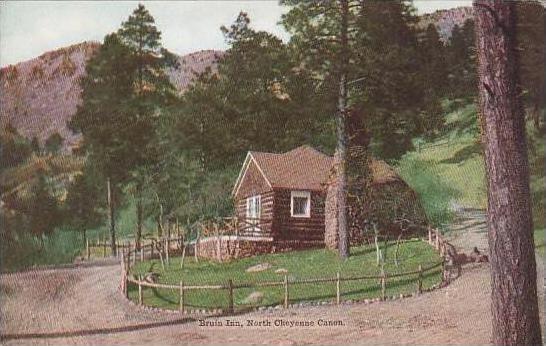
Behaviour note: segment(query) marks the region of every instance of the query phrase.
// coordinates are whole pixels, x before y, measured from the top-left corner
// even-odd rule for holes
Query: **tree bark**
[[[488,224],[491,270],[493,342],[498,345],[542,345],[537,298],[536,267],[533,236],[533,229],[529,182],[529,172],[525,131],[525,119],[518,79],[519,74],[516,54],[514,2],[498,0],[475,0],[474,5],[476,20],[480,108],[483,117],[485,134],[485,157],[488,191]]]
[[[117,255],[116,250],[116,245],[115,222],[115,210],[113,196],[111,186],[110,178],[108,178],[107,181],[107,200],[109,212],[110,233],[111,237],[111,244],[112,256],[116,256]]]
[[[348,25],[349,7],[348,0],[340,0],[341,12],[341,21],[340,40],[341,44],[340,51],[340,75],[338,101],[338,108],[336,118],[337,147],[336,164],[337,206],[338,229],[339,241],[338,249],[340,258],[345,259],[349,257],[349,238],[347,210],[347,162],[348,150],[347,121],[347,106],[348,100],[347,81],[349,58],[348,35]]]

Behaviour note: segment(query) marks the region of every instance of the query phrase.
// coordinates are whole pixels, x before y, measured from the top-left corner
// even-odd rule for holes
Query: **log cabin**
[[[318,245],[323,244],[325,224],[324,214],[325,185],[333,163],[333,158],[318,151],[309,146],[302,146],[282,154],[250,151],[247,155],[232,192],[235,204],[235,214],[239,220],[246,220],[248,233],[254,236],[260,236],[268,238],[278,243],[285,242],[297,243],[304,246],[313,244]]]
[[[253,239],[271,242],[279,249],[293,249],[313,247],[325,247],[334,248],[337,244],[337,234],[336,217],[332,211],[335,207],[335,185],[332,185],[332,175],[334,171],[334,158],[318,151],[309,146],[304,145],[284,153],[269,153],[252,151],[248,152],[233,189],[232,194],[235,205],[235,217],[247,225],[240,228],[245,235]],[[394,170],[384,161],[372,159],[370,163],[373,196],[384,201],[384,208],[395,209],[401,207],[406,211],[406,217],[426,221],[426,217],[415,193]],[[361,242],[361,237],[354,236],[351,230],[351,237]]]

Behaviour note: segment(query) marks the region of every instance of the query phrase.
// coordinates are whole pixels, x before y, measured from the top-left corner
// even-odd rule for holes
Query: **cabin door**
[[[260,216],[261,214],[261,199],[259,195],[247,198],[247,206],[246,213],[247,221],[250,226],[250,230],[258,230]]]

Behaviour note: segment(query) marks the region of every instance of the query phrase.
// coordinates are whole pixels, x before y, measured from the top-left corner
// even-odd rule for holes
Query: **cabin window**
[[[252,196],[247,198],[246,211],[246,217],[249,219],[258,219],[260,218],[261,210],[261,196],[259,195],[255,195],[257,196]]]
[[[311,204],[310,192],[306,191],[291,191],[291,217],[310,217],[310,202]]]

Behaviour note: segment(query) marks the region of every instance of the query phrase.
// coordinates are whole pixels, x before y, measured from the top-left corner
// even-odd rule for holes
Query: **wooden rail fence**
[[[186,295],[187,291],[218,290],[227,291],[227,312],[232,314],[235,310],[234,291],[247,288],[282,287],[283,291],[283,299],[281,303],[284,308],[288,308],[290,301],[290,293],[294,291],[293,285],[301,285],[327,283],[335,284],[336,293],[332,298],[336,304],[341,304],[343,295],[342,286],[343,282],[372,280],[379,283],[380,289],[380,299],[385,301],[389,281],[395,278],[416,276],[415,293],[419,294],[423,293],[423,280],[426,273],[441,267],[441,273],[442,283],[449,281],[446,268],[446,256],[451,245],[445,240],[439,230],[428,227],[428,239],[424,239],[442,256],[442,260],[427,267],[419,265],[417,270],[399,273],[387,273],[382,270],[380,275],[342,276],[338,271],[335,277],[298,279],[292,280],[285,274],[283,281],[264,281],[249,283],[235,283],[231,278],[224,284],[187,285],[183,280],[178,285],[157,283],[146,281],[141,275],[137,278],[129,276],[130,269],[136,262],[138,257],[141,262],[147,257],[153,258],[155,250],[161,259],[162,265],[164,259],[168,264],[170,243],[175,242],[179,248],[185,247],[182,238],[151,240],[148,244],[142,243],[139,251],[132,243],[124,243],[119,245],[121,261],[120,261],[122,272],[120,287],[125,297],[129,298],[128,289],[129,283],[138,287],[138,305],[144,305],[143,288],[165,289],[178,292],[180,311],[186,311],[187,303]],[[90,247],[106,247],[107,243],[88,244],[88,254]]]
[[[446,278],[444,260],[438,262],[426,267],[419,265],[418,270],[399,273],[388,274],[382,271],[380,275],[342,276],[340,272],[337,272],[335,277],[298,279],[292,280],[285,274],[283,281],[261,281],[250,283],[236,283],[231,278],[224,284],[220,284],[186,285],[182,280],[178,285],[157,283],[146,281],[141,275],[137,278],[132,277],[128,274],[131,267],[131,258],[137,257],[135,254],[131,255],[131,251],[136,251],[132,249],[121,253],[121,258],[122,278],[120,287],[125,297],[129,298],[128,291],[129,283],[138,287],[138,305],[144,305],[143,289],[147,288],[166,289],[178,292],[179,302],[179,311],[186,311],[187,304],[186,299],[186,292],[191,291],[214,290],[223,290],[227,291],[227,312],[232,314],[235,310],[234,291],[240,289],[271,287],[282,287],[283,291],[283,299],[281,303],[284,308],[288,308],[290,301],[290,293],[294,290],[293,286],[300,285],[327,283],[335,283],[336,293],[333,297],[337,305],[341,304],[343,295],[342,288],[343,282],[372,280],[379,283],[381,290],[380,300],[385,300],[389,280],[395,278],[417,276],[415,293],[421,294],[423,290],[423,282],[424,274],[440,267],[442,268],[442,279]]]

